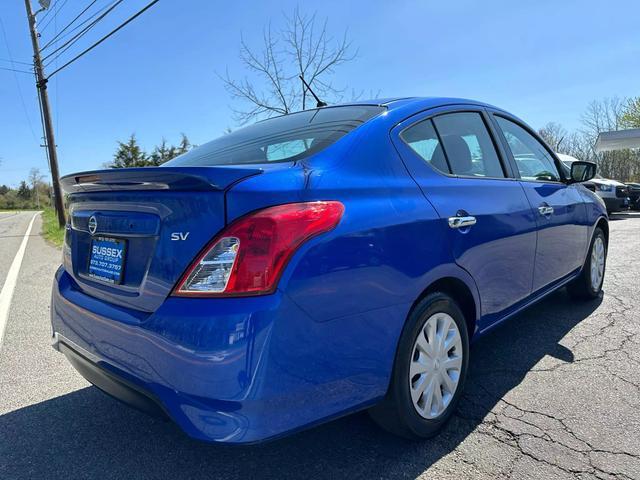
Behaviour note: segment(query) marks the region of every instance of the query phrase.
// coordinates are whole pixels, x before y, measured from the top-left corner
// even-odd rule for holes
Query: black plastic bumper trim
[[[70,363],[85,379],[105,393],[114,398],[136,409],[152,416],[169,420],[169,416],[158,399],[150,393],[126,380],[106,370],[87,358],[67,344],[60,340],[57,346],[60,352],[64,353]]]

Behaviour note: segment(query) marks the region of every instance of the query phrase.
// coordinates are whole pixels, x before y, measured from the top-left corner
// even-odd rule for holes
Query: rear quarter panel
[[[320,395],[328,400],[319,407],[328,416],[340,409],[336,405],[356,405],[371,402],[385,394],[388,384],[399,337],[411,307],[431,282],[444,277],[458,278],[469,286],[477,300],[475,286],[469,276],[453,262],[438,215],[406,170],[389,139],[389,124],[384,122],[370,122],[316,156],[287,170],[250,178],[228,191],[227,200],[229,220],[264,206],[297,201],[340,200],[345,206],[345,213],[337,228],[304,244],[290,261],[279,283],[279,290],[298,306],[301,314],[290,318],[280,318],[273,326],[268,353],[261,368],[266,378],[278,378],[278,383],[262,382],[260,395],[266,398],[277,398],[283,390],[300,395]],[[286,401],[296,402],[288,396]]]

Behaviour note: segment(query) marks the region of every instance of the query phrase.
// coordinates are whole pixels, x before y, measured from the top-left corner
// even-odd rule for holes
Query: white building
[[[640,148],[640,129],[629,129],[627,130],[623,130],[600,133],[595,146],[596,152],[612,151],[617,150]]]

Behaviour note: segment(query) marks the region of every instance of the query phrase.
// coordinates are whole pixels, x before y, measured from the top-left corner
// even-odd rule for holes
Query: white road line
[[[10,267],[4,284],[0,293],[0,349],[1,349],[8,318],[12,296],[17,282],[19,272],[31,231],[36,217],[41,212],[36,212],[32,218],[24,235],[23,239]]]

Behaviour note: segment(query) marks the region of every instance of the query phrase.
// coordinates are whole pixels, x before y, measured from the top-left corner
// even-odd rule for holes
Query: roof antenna
[[[302,75],[299,75],[300,80],[302,81],[305,87],[312,95],[316,101],[317,103],[317,108],[326,107],[328,104],[320,100],[318,97],[311,88]]]

